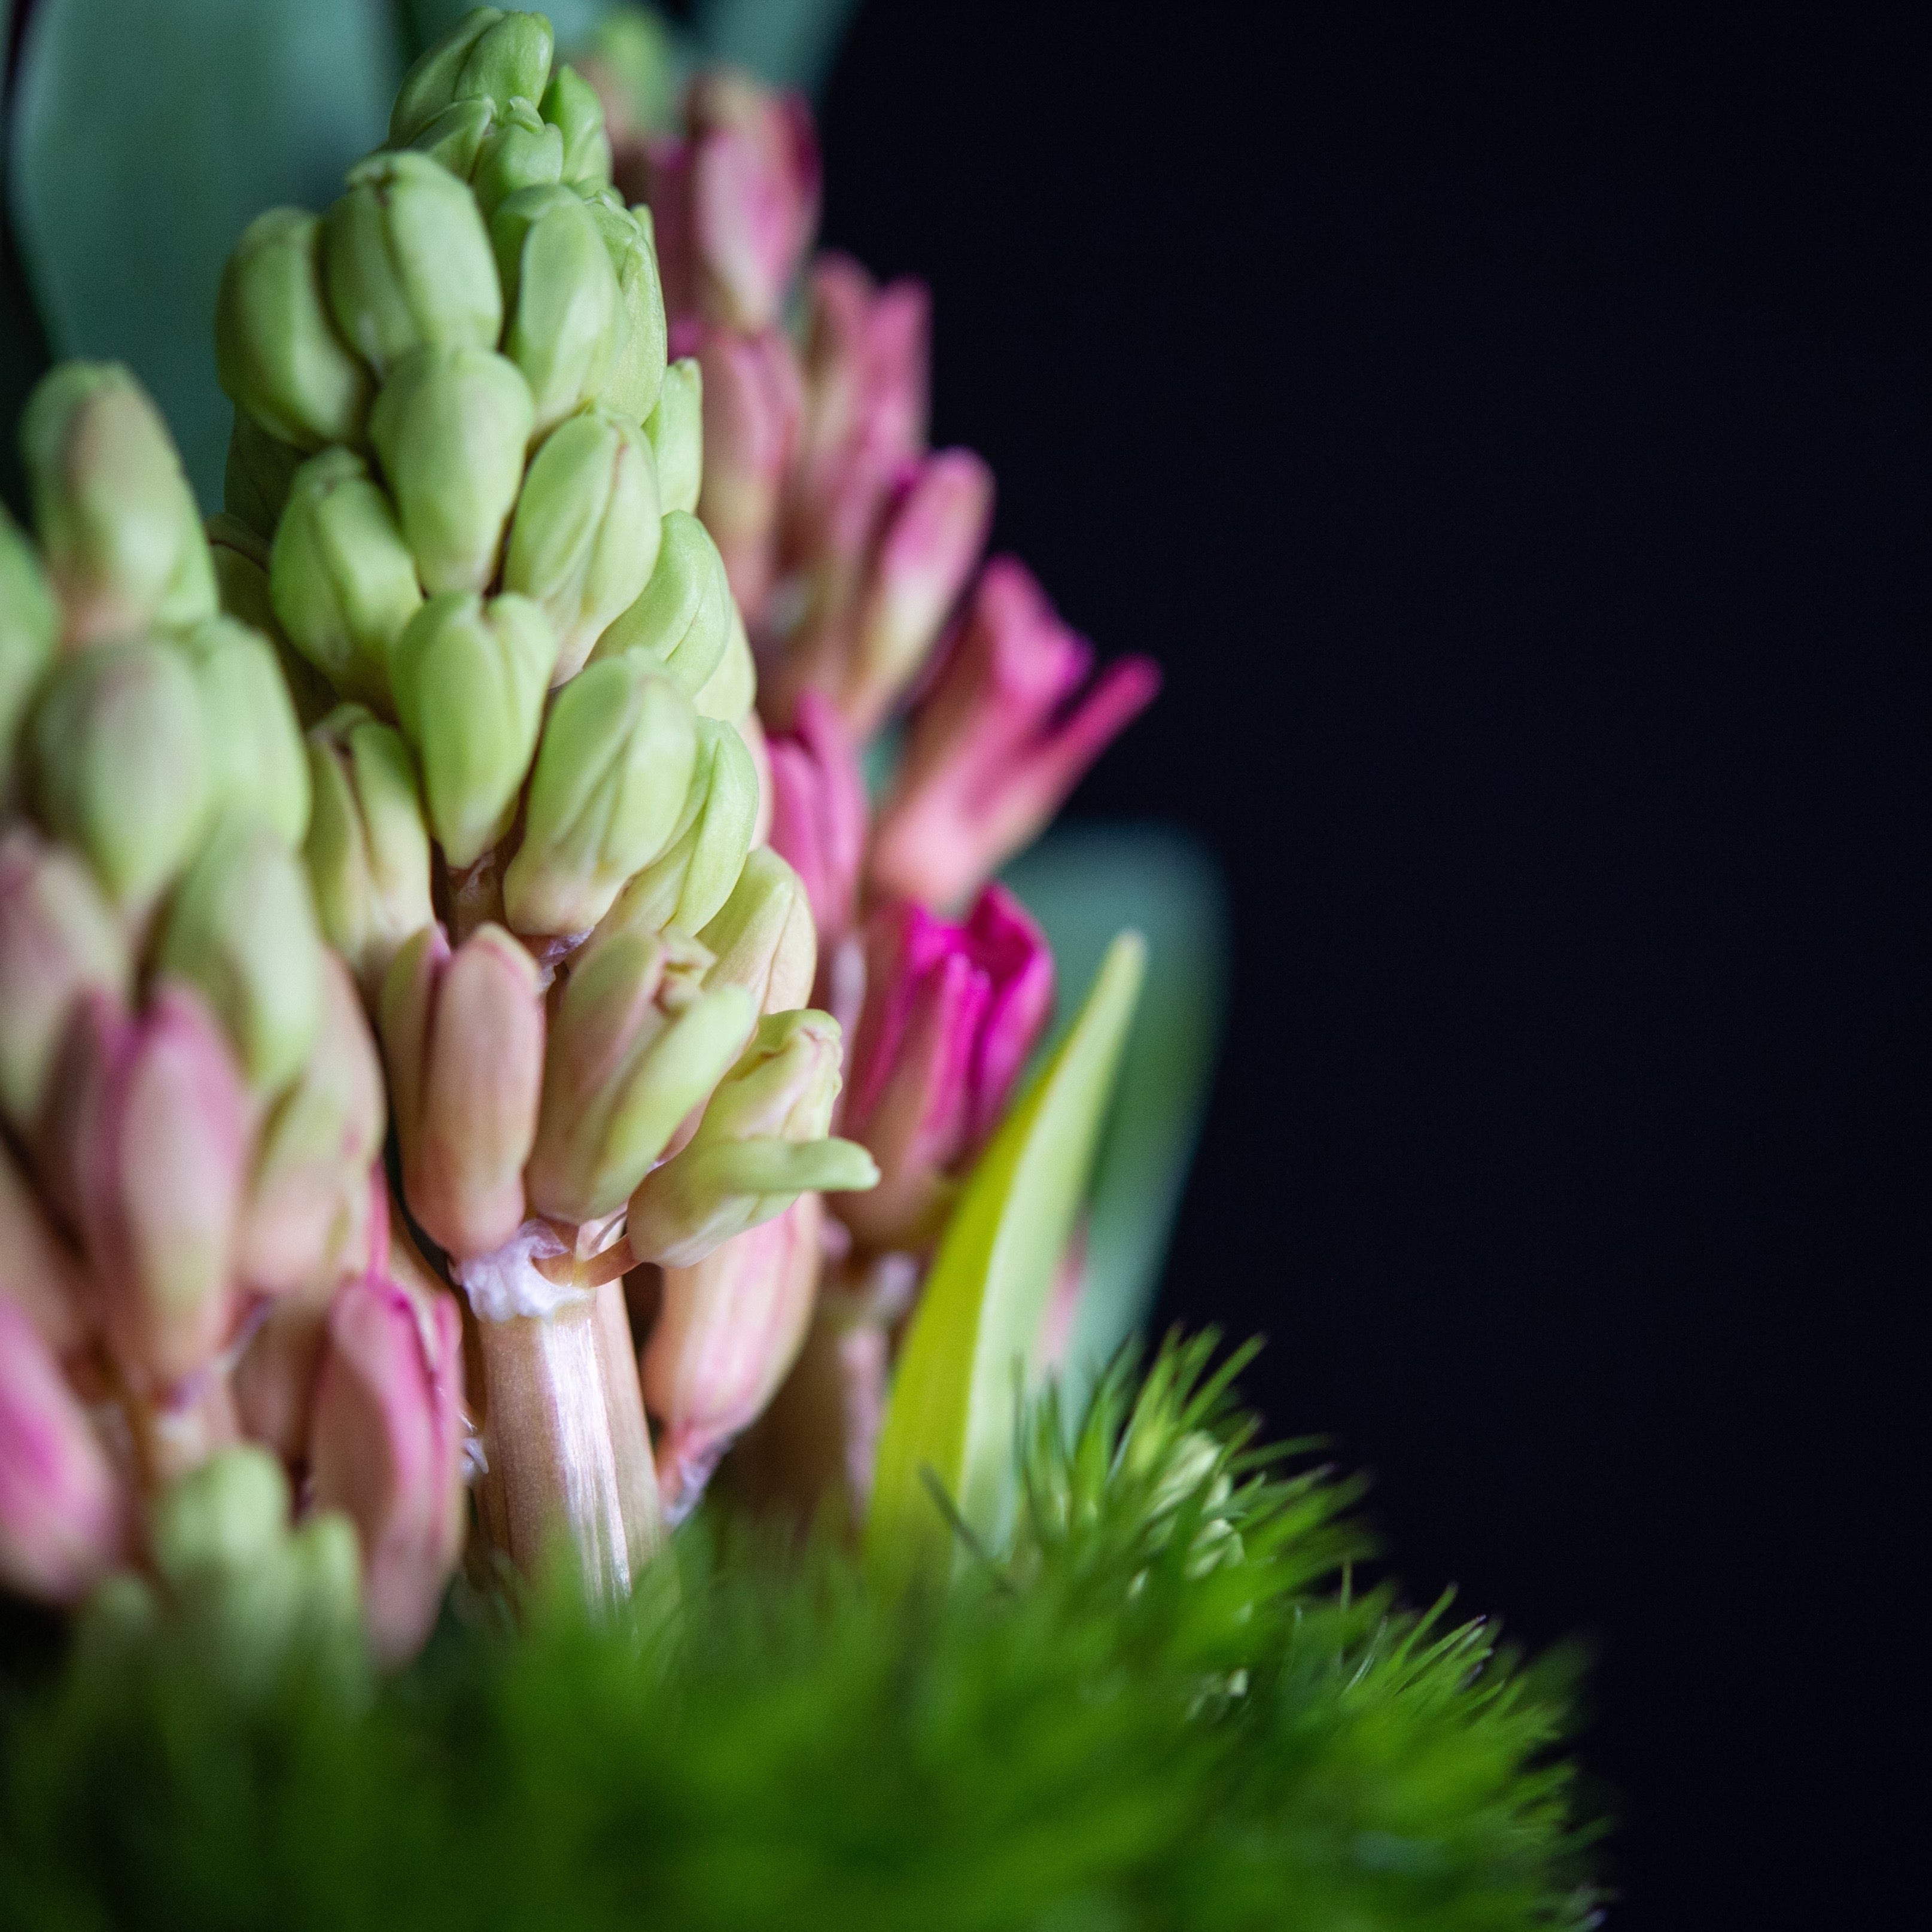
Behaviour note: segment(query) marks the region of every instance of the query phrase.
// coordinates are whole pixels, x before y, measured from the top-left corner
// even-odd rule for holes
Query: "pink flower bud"
[[[66,1355],[82,1345],[93,1300],[81,1262],[49,1221],[27,1178],[16,1168],[10,1150],[0,1143],[0,1301],[10,1302],[24,1315],[44,1341],[58,1354]]]
[[[790,734],[771,736],[769,744],[773,806],[769,844],[794,868],[806,887],[822,951],[828,953],[852,925],[867,832],[868,808],[863,778],[855,750],[831,701],[818,692],[806,691],[799,698]]]
[[[870,863],[874,888],[942,908],[957,904],[1040,831],[1100,751],[1153,699],[1160,684],[1158,668],[1144,656],[1120,659],[1088,685],[1093,650],[1062,624],[1031,574],[1015,560],[1001,558],[988,563],[952,648],[915,710],[902,765],[880,813]]]
[[[57,1603],[76,1599],[116,1562],[122,1552],[126,1515],[122,1491],[105,1452],[47,1345],[20,1309],[0,1297],[0,1584]]]
[[[68,1156],[82,1228],[99,1287],[103,1326],[110,1348],[134,1384],[148,1390],[165,1390],[207,1360],[226,1337],[232,1316],[232,1273],[252,1132],[249,1095],[220,1025],[197,994],[177,981],[162,980],[142,1016],[130,1021],[108,995],[92,994],[83,1012]]]
[[[795,351],[782,330],[773,327],[753,335],[715,328],[704,332],[698,347],[704,404],[704,456],[699,514],[723,558],[734,597],[749,622],[755,623],[770,590],[775,565],[780,494],[793,456],[801,406],[800,381]]]
[[[422,1228],[454,1256],[488,1254],[508,1239],[524,1217],[524,1167],[534,1142],[543,1074],[545,1025],[537,967],[528,952],[501,926],[483,924],[452,953],[440,927],[425,928],[398,953],[384,984],[380,1022],[409,1208]]]
[[[667,1518],[675,1523],[694,1506],[720,1455],[766,1406],[797,1356],[808,1328],[822,1264],[823,1197],[806,1193],[777,1217],[734,1238],[692,1268],[665,1268],[661,1310],[640,1358],[640,1373],[646,1406],[661,1425],[656,1448],[658,1479]]]
[[[860,1242],[872,1250],[920,1246],[934,1235],[950,1196],[950,1184],[988,1136],[1051,1011],[1053,964],[1042,934],[1010,894],[995,884],[986,889],[964,926],[953,926],[908,902],[890,903],[874,915],[867,931],[867,994],[854,1045],[848,1105],[839,1130],[871,1150],[883,1174],[880,1186],[868,1194],[839,1196],[836,1209]]]
[[[373,1648],[380,1660],[394,1664],[414,1653],[428,1636],[460,1551],[463,1532],[461,1324],[454,1299],[445,1292],[418,1297],[379,1272],[338,1288],[328,1312],[326,1347],[316,1390],[308,1460],[316,1505],[342,1510],[356,1525],[363,1557],[364,1611]]]

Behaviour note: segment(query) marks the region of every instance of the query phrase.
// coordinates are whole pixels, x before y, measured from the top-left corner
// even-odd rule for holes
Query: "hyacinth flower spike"
[[[869,863],[874,889],[944,908],[958,904],[1041,830],[1094,758],[1156,694],[1160,676],[1151,659],[1133,656],[1113,663],[1089,686],[1093,651],[1061,623],[1035,580],[1017,561],[999,558],[987,566],[952,647],[914,710],[903,760],[880,810]]]

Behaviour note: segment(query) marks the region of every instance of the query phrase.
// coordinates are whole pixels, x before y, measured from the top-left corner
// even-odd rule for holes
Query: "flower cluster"
[[[290,1546],[341,1574],[346,1514],[358,1534],[369,1631],[379,1654],[398,1654],[420,1641],[458,1550],[461,1417],[458,1329],[448,1299],[392,1273],[380,1158],[386,1117],[382,1073],[352,980],[320,936],[299,854],[312,815],[310,772],[288,691],[267,638],[218,610],[218,568],[166,432],[138,385],[120,368],[70,364],[48,375],[30,399],[22,430],[38,544],[0,520],[0,1579],[52,1600],[73,1600],[123,1564],[158,1558],[146,1505],[192,1468],[232,1460],[253,1436],[303,1478],[309,1520]],[[280,1517],[286,1538],[290,1484],[278,1470]]]

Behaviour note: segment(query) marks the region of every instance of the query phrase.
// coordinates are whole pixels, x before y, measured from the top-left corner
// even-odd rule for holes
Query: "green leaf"
[[[1109,947],[1081,1012],[1053,1058],[992,1139],[967,1182],[944,1236],[904,1348],[883,1427],[867,1538],[867,1559],[876,1572],[893,1581],[950,1548],[954,1533],[928,1491],[934,1479],[954,1501],[966,1526],[987,1542],[998,1540],[1011,1506],[1018,1370],[1029,1358],[1067,1240],[1084,1196],[1096,1145],[1144,972],[1145,947],[1138,934],[1121,932]]]
[[[1208,1096],[1225,1018],[1230,949],[1226,896],[1219,865],[1207,848],[1178,827],[1093,824],[1059,827],[1008,868],[1004,879],[1044,928],[1064,987],[1084,983],[1113,932],[1125,924],[1143,933],[1148,948],[1148,982],[1126,1045],[1116,1094],[1099,1150],[1087,1229],[1083,1282],[1072,1334],[1066,1338],[1055,1368],[1071,1412],[1078,1413],[1094,1377],[1150,1310]]]
[[[346,166],[382,138],[400,67],[386,10],[361,0],[39,0],[26,39],[10,128],[11,209],[28,279],[56,354],[126,360],[148,387],[168,419],[203,505],[217,505],[231,412],[214,378],[211,322],[220,266],[244,225],[268,206],[290,202],[319,208],[335,197]]]

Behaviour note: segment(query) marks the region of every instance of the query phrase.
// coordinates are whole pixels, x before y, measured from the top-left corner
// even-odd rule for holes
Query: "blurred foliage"
[[[1129,1365],[1117,1364],[1072,1436],[1050,1396],[1030,1411],[1020,1435],[1024,1504],[1003,1556],[974,1560],[944,1591],[869,1592],[850,1557],[827,1546],[794,1556],[703,1519],[680,1540],[678,1602],[658,1594],[628,1619],[595,1624],[557,1594],[525,1603],[520,1638],[494,1604],[476,1599],[398,1678],[344,1684],[332,1657],[292,1654],[279,1678],[251,1690],[180,1646],[116,1652],[0,1700],[0,1924],[26,1926],[595,1928],[672,1922],[688,1928],[1212,1928],[1275,1925],[1493,1932],[1586,1924],[1595,1904],[1561,1736],[1569,1692],[1562,1659],[1524,1669],[1482,1627],[1403,1610],[1388,1590],[1352,1594],[1347,1566],[1366,1546],[1347,1514],[1355,1488],[1254,1451],[1206,1338],[1164,1352],[1136,1396]]]

